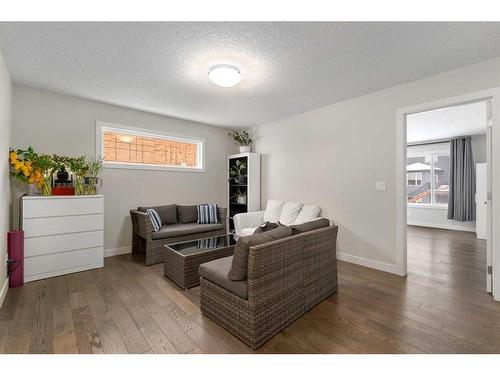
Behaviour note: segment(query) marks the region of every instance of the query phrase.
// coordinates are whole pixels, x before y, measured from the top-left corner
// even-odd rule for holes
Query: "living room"
[[[496,316],[500,313],[500,243],[493,228],[488,233],[488,267],[485,247],[471,245],[476,238],[465,223],[454,236],[430,228],[438,270],[417,272],[411,255],[420,240],[406,240],[407,215],[415,207],[408,206],[407,136],[413,115],[458,104],[487,103],[491,115],[483,126],[495,127],[500,107],[500,25],[496,22],[263,22],[137,22],[0,22],[0,122],[2,137],[1,263],[8,265],[0,270],[0,354],[194,354],[499,353],[500,342]],[[500,151],[500,136],[493,130],[481,145],[484,155],[490,151],[489,194],[485,200],[491,229],[500,221],[500,209],[492,205],[492,196],[500,195],[499,171],[493,167]],[[444,270],[465,270],[454,275]]]

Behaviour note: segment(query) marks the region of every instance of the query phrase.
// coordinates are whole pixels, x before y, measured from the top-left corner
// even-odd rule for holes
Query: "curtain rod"
[[[450,139],[442,139],[440,140],[431,141],[421,142],[407,143],[407,147],[417,146],[426,145],[436,144],[449,143],[450,141]]]

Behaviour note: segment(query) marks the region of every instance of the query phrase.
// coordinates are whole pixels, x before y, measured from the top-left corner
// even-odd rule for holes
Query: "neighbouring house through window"
[[[423,146],[408,146],[407,167],[407,200],[408,204],[423,205],[433,205],[446,207],[448,203],[449,187],[449,165],[450,161],[449,150],[449,143],[445,143],[435,147]]]
[[[181,169],[201,170],[203,166],[202,152],[203,140],[184,138],[163,134],[143,131],[135,128],[115,126],[108,126],[98,123],[97,129],[98,147],[103,157],[105,166],[126,168],[163,169]]]

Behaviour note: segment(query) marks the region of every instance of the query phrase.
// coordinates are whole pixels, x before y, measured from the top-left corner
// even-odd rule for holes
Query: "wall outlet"
[[[386,182],[384,181],[377,181],[376,184],[376,190],[379,191],[386,191]]]

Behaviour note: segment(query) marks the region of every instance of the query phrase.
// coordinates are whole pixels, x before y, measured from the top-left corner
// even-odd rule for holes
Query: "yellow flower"
[[[23,165],[23,162],[20,162],[16,160],[14,163],[14,167],[16,171],[20,171],[18,170],[21,169]]]
[[[11,151],[9,155],[10,159],[10,163],[13,164],[17,161],[17,153],[15,151]]]

